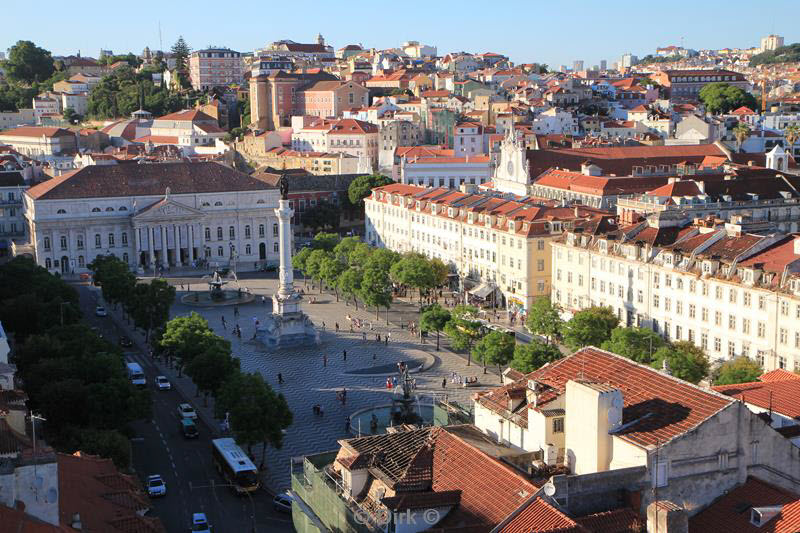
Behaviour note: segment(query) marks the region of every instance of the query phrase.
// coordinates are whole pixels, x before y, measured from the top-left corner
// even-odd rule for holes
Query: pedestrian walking
[[[362,341],[366,342],[366,332],[362,332]]]
[[[413,378],[412,381],[412,390],[416,390],[417,386],[416,382],[416,378]]]
[[[349,415],[345,420],[345,432],[349,433],[350,429],[350,424],[351,424]]]
[[[283,384],[284,382],[282,375],[282,373],[278,373],[278,382],[279,384]]]
[[[266,298],[263,294],[261,297],[262,305],[266,305]]]
[[[224,315],[221,318],[222,325],[224,330],[226,330],[226,321]]]
[[[327,356],[325,353],[323,356],[323,366],[326,367],[327,365]]]
[[[339,325],[337,321],[335,324],[335,328],[336,332],[339,332]]]
[[[446,387],[447,382],[446,378],[443,378],[442,381],[442,389],[445,389]]]
[[[234,306],[234,317],[239,317],[239,310],[238,306]]]
[[[373,364],[375,364],[376,360],[376,354],[373,354],[372,356]]]
[[[326,325],[324,321],[322,323],[322,330],[325,331]]]
[[[343,359],[345,362],[347,358],[347,354],[346,350],[343,350]]]
[[[385,345],[388,346],[389,339],[389,335],[387,334],[385,337]]]

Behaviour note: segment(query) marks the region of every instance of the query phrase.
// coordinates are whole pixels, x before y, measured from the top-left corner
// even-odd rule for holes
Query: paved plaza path
[[[273,491],[288,488],[290,484],[290,459],[294,457],[337,449],[337,440],[347,437],[344,420],[356,410],[390,403],[393,391],[385,388],[385,377],[347,374],[352,371],[376,366],[394,365],[398,362],[411,359],[433,359],[431,367],[415,376],[422,404],[435,394],[446,393],[451,400],[470,404],[470,395],[486,387],[465,388],[449,383],[451,371],[466,377],[476,376],[489,386],[497,386],[500,380],[496,374],[484,374],[481,366],[474,363],[468,367],[462,357],[447,351],[435,352],[435,343],[419,344],[419,339],[394,326],[386,326],[384,313],[378,322],[373,314],[336,301],[332,294],[314,295],[318,303],[310,304],[310,294],[305,297],[302,307],[321,331],[321,344],[316,347],[269,352],[259,343],[250,340],[254,332],[254,317],[260,320],[271,311],[271,296],[277,288],[277,279],[244,279],[240,283],[256,294],[255,302],[239,307],[240,315],[235,319],[233,307],[193,307],[179,302],[186,290],[206,290],[206,286],[197,279],[170,279],[179,291],[171,313],[173,317],[196,311],[204,316],[217,334],[231,340],[233,354],[241,360],[241,369],[245,372],[260,372],[275,390],[284,394],[294,415],[294,421],[286,433],[282,450],[267,449],[266,482]],[[372,323],[374,329],[370,331],[368,326],[351,332],[347,314],[366,323]],[[208,416],[213,412],[213,400],[209,398],[209,409],[203,409],[201,397],[192,402]],[[343,387],[347,389],[346,406],[337,401],[337,394]],[[233,335],[232,329],[237,322],[243,331],[241,340]],[[389,344],[375,342],[376,333],[383,337],[390,332]],[[313,413],[314,404],[319,404],[325,413],[320,417]],[[257,464],[260,460],[261,445],[254,447]],[[284,384],[278,384],[278,373],[283,376]],[[223,328],[222,317],[224,313],[227,328]],[[442,379],[447,379],[446,389],[442,388]],[[261,302],[261,295],[266,296],[266,305]],[[339,333],[334,330],[337,321],[340,327]],[[344,349],[348,352],[346,362],[343,357]],[[362,340],[365,329],[367,340]]]

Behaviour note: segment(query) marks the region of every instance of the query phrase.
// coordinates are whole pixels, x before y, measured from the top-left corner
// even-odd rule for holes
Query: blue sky
[[[284,37],[299,42],[311,42],[320,31],[335,48],[352,43],[379,48],[396,46],[409,39],[437,46],[440,54],[451,51],[494,52],[507,54],[516,62],[542,62],[554,67],[582,58],[588,67],[606,58],[611,63],[628,51],[640,56],[654,52],[655,47],[681,43],[694,49],[757,46],[761,36],[774,32],[785,37],[787,44],[800,41],[797,19],[798,0],[773,0],[763,4],[759,1],[677,0],[668,3],[622,0],[613,3],[596,0],[578,0],[567,3],[537,0],[496,2],[490,1],[373,1],[351,0],[308,1],[240,0],[234,1],[138,0],[121,4],[107,0],[78,0],[65,9],[63,1],[45,0],[34,1],[4,0],[3,30],[0,34],[0,50],[5,50],[20,39],[31,40],[60,56],[77,52],[96,57],[102,47],[116,53],[159,48],[158,21],[166,50],[182,34],[194,50],[213,44],[247,52]]]

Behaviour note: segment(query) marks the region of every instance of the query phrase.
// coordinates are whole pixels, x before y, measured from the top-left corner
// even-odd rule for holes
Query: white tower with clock
[[[496,191],[507,192],[523,196],[527,196],[530,183],[528,162],[526,156],[526,150],[524,141],[521,135],[512,128],[509,128],[500,146],[500,155],[493,179]]]

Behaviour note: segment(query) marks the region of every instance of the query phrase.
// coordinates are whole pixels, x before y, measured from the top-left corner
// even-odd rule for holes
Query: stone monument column
[[[289,201],[282,198],[279,202],[279,208],[274,211],[278,219],[279,232],[279,257],[280,261],[279,276],[280,280],[279,293],[282,296],[288,296],[294,294],[293,285],[293,271],[291,263],[291,219],[294,211],[289,207]]]

